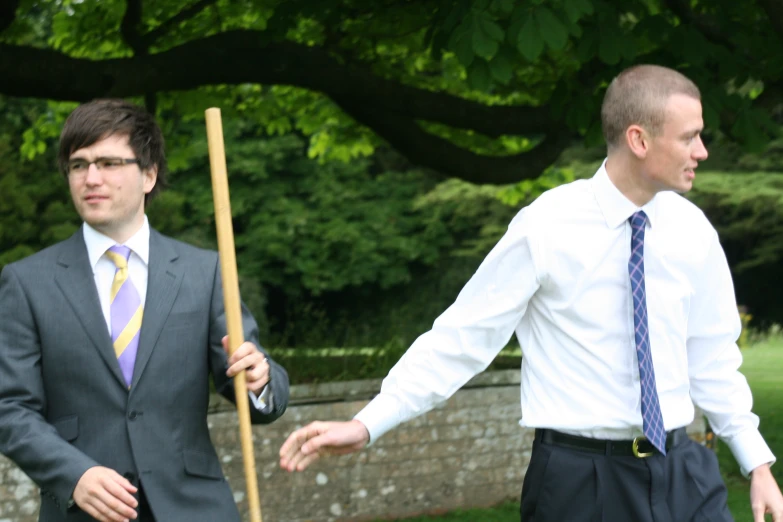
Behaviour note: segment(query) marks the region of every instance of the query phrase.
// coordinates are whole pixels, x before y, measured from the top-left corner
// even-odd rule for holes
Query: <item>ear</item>
[[[631,152],[639,159],[644,159],[648,152],[650,144],[650,137],[644,128],[638,125],[631,125],[626,130],[625,136],[626,144]]]
[[[149,194],[155,186],[157,179],[158,168],[157,165],[152,165],[152,166],[142,171],[143,181],[143,188],[145,194]]]

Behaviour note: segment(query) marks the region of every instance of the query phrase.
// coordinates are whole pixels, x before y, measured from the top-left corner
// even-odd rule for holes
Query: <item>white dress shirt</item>
[[[639,209],[611,183],[603,164],[592,179],[577,181],[546,192],[514,218],[507,231],[457,297],[456,302],[437,318],[431,330],[418,338],[383,381],[381,393],[355,417],[367,426],[372,442],[393,427],[428,410],[449,397],[474,375],[484,370],[516,332],[523,354],[521,369],[521,426],[547,428],[598,439],[629,439],[642,435],[639,376],[628,268],[631,238],[630,216]],[[645,235],[644,256],[651,351],[665,429],[671,430],[688,425],[694,418],[693,401],[704,410],[714,431],[727,442],[746,475],[757,466],[776,460],[758,430],[758,417],[751,413],[752,398],[746,379],[738,371],[742,358],[736,343],[741,328],[728,266],[715,230],[697,207],[674,192],[661,192],[642,208],[649,218]]]
[[[114,240],[99,232],[86,223],[83,224],[83,235],[88,255],[100,301],[101,307],[109,333],[111,336],[110,292],[116,269],[116,264],[104,254],[111,247],[117,244]],[[145,303],[147,291],[150,233],[150,227],[146,215],[142,227],[135,234],[124,243],[132,251],[128,260],[129,278],[139,294],[140,302]],[[259,411],[266,412],[272,408],[271,388],[265,387],[259,397],[249,391],[249,395],[254,405]]]

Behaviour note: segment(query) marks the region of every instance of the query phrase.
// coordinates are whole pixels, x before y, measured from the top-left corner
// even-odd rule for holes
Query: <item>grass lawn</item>
[[[754,397],[754,412],[761,417],[760,430],[773,452],[779,459],[783,459],[783,390],[781,384],[783,372],[783,338],[770,341],[761,342],[743,351],[744,359],[742,371],[750,383]],[[720,466],[729,490],[729,506],[737,522],[753,522],[749,497],[749,481],[742,476],[738,466],[727,446],[719,441],[718,452]],[[519,510],[518,501],[513,501],[490,509],[480,509],[457,511],[441,516],[410,518],[406,522],[519,522]],[[772,468],[778,483],[783,485],[783,460]]]
[[[777,339],[771,341],[763,342],[743,351],[744,361],[742,369],[752,388],[754,399],[754,412],[761,418],[760,431],[778,459],[783,458],[783,417],[781,409],[783,405],[783,386],[781,386],[781,375],[783,375],[783,340]],[[749,491],[749,483],[740,473],[739,468],[727,446],[719,441],[718,454],[720,465],[729,490],[729,506],[737,522],[754,522],[750,508]],[[783,465],[779,462],[771,468],[779,484],[783,486]]]

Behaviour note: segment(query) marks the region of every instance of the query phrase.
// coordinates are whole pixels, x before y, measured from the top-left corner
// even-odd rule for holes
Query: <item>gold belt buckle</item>
[[[641,436],[633,439],[632,446],[632,451],[634,456],[638,458],[646,458],[651,456],[655,453],[651,452],[640,452],[639,449],[638,444],[640,440],[647,440],[645,436]]]

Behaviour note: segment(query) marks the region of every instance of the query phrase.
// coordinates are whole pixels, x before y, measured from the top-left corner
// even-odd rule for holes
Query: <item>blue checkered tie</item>
[[[659,402],[649,340],[645,282],[644,259],[644,245],[645,227],[648,218],[643,211],[639,211],[631,216],[630,221],[632,230],[631,253],[628,266],[633,300],[636,350],[639,365],[641,392],[641,407],[644,435],[661,453],[665,455],[666,434]]]

